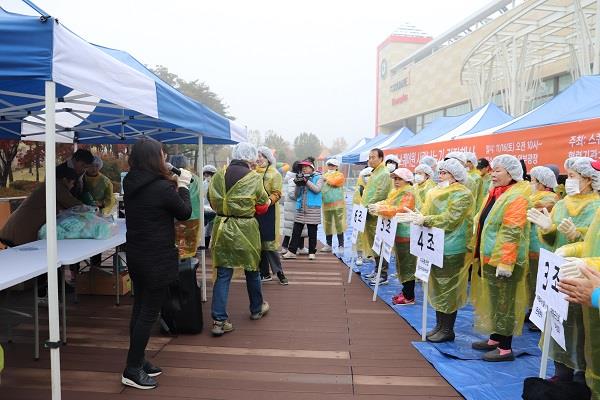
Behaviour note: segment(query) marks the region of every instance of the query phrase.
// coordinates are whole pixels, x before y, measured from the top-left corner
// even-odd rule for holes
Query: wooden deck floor
[[[347,269],[335,257],[319,255],[318,260],[310,262],[305,258],[285,262],[284,268],[291,283],[286,288],[275,281],[263,285],[265,298],[271,305],[271,312],[260,321],[250,321],[245,284],[235,281],[230,291],[229,311],[235,330],[217,339],[210,336],[210,298],[204,309],[205,331],[198,335],[162,336],[157,332],[149,343],[147,357],[164,370],[156,390],[143,391],[122,387],[120,380],[128,345],[128,322],[132,299],[126,296],[120,308],[113,305],[114,298],[107,296],[81,296],[81,303],[68,305],[68,345],[61,349],[63,399],[83,400],[116,399],[242,399],[246,400],[371,399],[377,400],[400,399],[457,399],[461,397],[412,346],[411,342],[419,339],[418,335],[382,301],[371,302],[372,292],[358,279],[346,285]],[[2,337],[6,361],[0,389],[0,399],[50,399],[49,353],[42,349],[40,361],[32,361],[33,323],[24,319],[14,328],[12,344]],[[47,315],[42,311],[42,338],[47,338]]]

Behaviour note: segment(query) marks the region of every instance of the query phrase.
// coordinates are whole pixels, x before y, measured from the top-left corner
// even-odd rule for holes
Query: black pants
[[[388,275],[389,264],[384,258],[382,261],[381,276],[382,278],[386,279]],[[377,256],[375,258],[375,267],[374,271],[376,274],[377,270],[378,266],[379,266],[380,258],[381,257]]]
[[[512,346],[512,340],[513,336],[506,336],[497,334],[493,334],[489,336],[491,340],[499,342],[499,343],[498,347],[502,350],[511,350]]]
[[[402,293],[406,299],[410,300],[415,298],[414,290],[415,288],[415,280],[413,280],[409,281],[403,282]]]
[[[290,242],[291,237],[289,236],[284,236],[282,244],[282,246],[284,249],[288,249]],[[304,237],[301,237],[299,241],[298,249],[299,248],[304,248],[305,242]]]
[[[135,368],[141,367],[144,360],[145,353],[145,349],[149,340],[151,330],[154,324],[158,319],[162,305],[165,299],[167,292],[167,286],[153,287],[149,287],[137,273],[130,272],[134,293],[134,301],[130,325],[130,344],[127,359],[127,366]]]
[[[301,237],[301,234],[305,224],[295,222],[293,228],[291,240],[288,249],[291,252],[295,254],[297,252]],[[309,246],[309,254],[316,254],[317,234],[317,224],[306,224],[308,232]]]
[[[337,234],[338,242],[338,246],[340,247],[344,247],[344,235],[342,232],[341,234]],[[326,235],[326,241],[327,245],[332,246],[332,243],[333,235]]]

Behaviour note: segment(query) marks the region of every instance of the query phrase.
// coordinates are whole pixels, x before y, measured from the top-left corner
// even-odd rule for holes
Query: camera
[[[294,182],[296,186],[305,186],[306,184],[306,176],[302,173],[297,173],[294,179]]]

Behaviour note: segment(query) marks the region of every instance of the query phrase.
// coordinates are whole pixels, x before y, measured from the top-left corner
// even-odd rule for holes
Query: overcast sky
[[[184,79],[198,79],[207,83],[229,106],[229,112],[250,129],[264,131],[272,129],[291,141],[298,134],[305,131],[315,133],[329,146],[335,137],[345,136],[350,145],[364,136],[374,136],[375,115],[376,47],[404,22],[408,21],[435,37],[491,0],[464,0],[459,2],[444,0],[378,0],[374,1],[310,0],[299,1],[275,0],[229,0],[211,1],[171,0],[167,1],[137,0],[32,0],[39,6],[86,40],[98,44],[127,51],[146,65],[164,65]],[[0,0],[0,5],[9,8],[20,0]]]

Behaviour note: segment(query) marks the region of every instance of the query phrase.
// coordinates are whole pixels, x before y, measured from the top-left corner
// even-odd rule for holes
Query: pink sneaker
[[[414,305],[415,303],[415,299],[408,299],[402,294],[398,295],[400,296],[394,298],[393,300],[393,304],[396,305]]]

